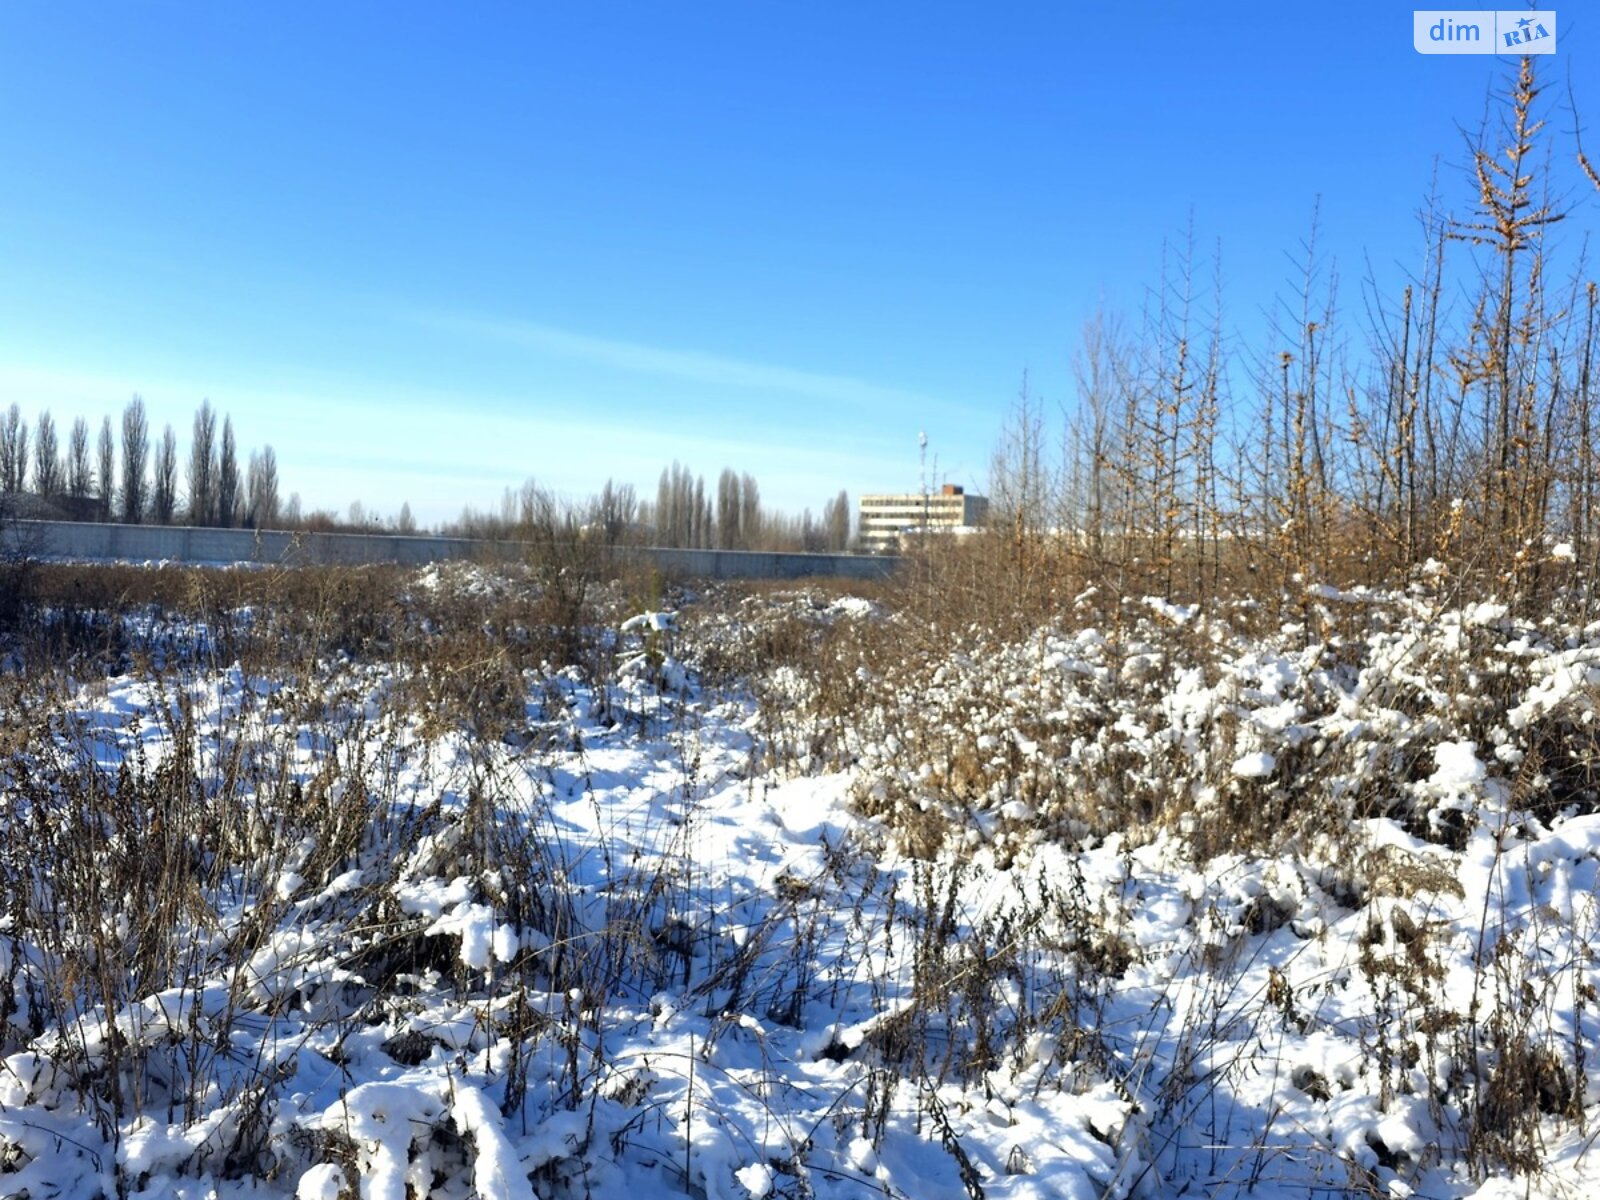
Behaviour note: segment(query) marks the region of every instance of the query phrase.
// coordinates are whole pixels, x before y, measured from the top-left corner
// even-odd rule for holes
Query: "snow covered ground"
[[[333,657],[269,677],[203,653],[177,667],[13,687],[1,735],[7,940],[0,944],[0,1193],[7,1196],[598,1197],[1154,1197],[1175,1195],[1582,1196],[1597,1189],[1600,815],[1591,774],[1600,628],[1512,622],[1499,608],[1326,592],[1288,628],[1159,603],[1135,606],[1117,630],[1082,618],[1009,645],[978,632],[926,647],[877,604],[773,594],[715,613],[644,613],[615,627],[613,672],[528,667],[514,726],[493,734],[420,703],[415,667]],[[839,646],[838,668],[737,657],[781,625],[803,645]]]

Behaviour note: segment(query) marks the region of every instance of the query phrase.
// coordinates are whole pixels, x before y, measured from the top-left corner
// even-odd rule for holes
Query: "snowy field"
[[[528,626],[469,606],[468,629],[452,628],[441,597],[487,596],[503,615],[514,585],[457,565],[410,577],[360,639],[242,606],[207,621],[149,605],[115,616],[114,652],[12,649],[0,696],[5,941],[0,941],[0,1194],[8,1197],[603,1198],[1066,1198],[1198,1196],[1574,1197],[1598,1194],[1600,883],[1600,630],[1575,613],[1529,623],[1431,594],[1308,593],[1287,625],[1244,605],[1077,602],[1054,627],[1018,636],[925,628],[892,602],[793,590],[612,601],[588,614],[565,662]]]

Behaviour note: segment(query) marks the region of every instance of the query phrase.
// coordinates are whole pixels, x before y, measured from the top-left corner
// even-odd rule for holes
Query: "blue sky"
[[[0,403],[100,419],[136,393],[183,437],[202,397],[233,416],[241,446],[275,445],[284,486],[310,507],[394,512],[406,499],[426,523],[487,505],[529,476],[577,498],[614,476],[651,496],[660,467],[677,458],[711,479],[726,465],[756,474],[768,503],[798,512],[835,494],[918,487],[917,432],[926,430],[940,478],[982,489],[993,443],[1026,369],[1045,402],[1068,401],[1081,326],[1100,307],[1135,309],[1159,273],[1163,243],[1192,227],[1205,253],[1220,241],[1228,326],[1248,337],[1286,289],[1320,197],[1320,244],[1337,255],[1350,316],[1367,259],[1386,281],[1418,259],[1417,213],[1438,159],[1446,201],[1465,206],[1461,126],[1475,126],[1508,59],[1416,55],[1409,8],[1393,4],[944,4],[940,3],[102,4],[8,0],[0,17]],[[1586,69],[1586,22],[1567,9],[1546,78],[1564,93],[1569,71],[1600,113],[1600,72]]]

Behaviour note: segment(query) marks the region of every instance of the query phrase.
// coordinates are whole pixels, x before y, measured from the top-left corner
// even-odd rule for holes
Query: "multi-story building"
[[[988,503],[986,497],[966,494],[962,486],[946,484],[936,493],[862,495],[859,499],[859,542],[862,550],[869,552],[893,551],[899,547],[903,536],[930,533],[947,533],[980,525],[987,515]]]

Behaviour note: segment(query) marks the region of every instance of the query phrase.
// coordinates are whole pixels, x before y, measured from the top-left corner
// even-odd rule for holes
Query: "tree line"
[[[696,475],[676,460],[660,474],[655,503],[640,505],[640,521],[652,531],[655,544],[663,547],[732,550],[792,550],[818,552],[843,552],[850,546],[852,525],[848,496],[844,489],[824,504],[820,521],[807,509],[797,516],[764,510],[758,481],[749,473],[726,468],[719,475],[713,493],[707,489],[703,476]]]
[[[178,438],[169,422],[153,442],[143,398],[135,394],[122,411],[120,425],[105,415],[94,437],[84,416],[75,417],[63,445],[51,411],[41,411],[31,429],[14,402],[0,421],[0,494],[11,501],[31,495],[41,503],[31,511],[72,520],[262,528],[276,526],[280,520],[279,478],[275,452],[270,445],[250,451],[242,471],[231,418],[220,414],[205,400],[195,413],[186,463],[180,475]]]
[[[71,520],[369,532],[378,527],[412,535],[419,529],[407,502],[392,521],[382,521],[357,500],[344,519],[329,511],[302,513],[297,493],[282,502],[276,456],[271,444],[250,452],[242,467],[231,418],[204,400],[194,416],[186,457],[181,462],[178,438],[170,422],[153,441],[144,400],[134,394],[116,423],[106,415],[94,433],[85,417],[76,417],[63,443],[51,411],[42,410],[31,427],[14,402],[0,419],[0,494],[12,512]],[[612,544],[652,544],[666,547],[738,550],[841,552],[852,546],[852,514],[845,490],[823,504],[820,520],[808,508],[796,517],[763,507],[759,484],[751,473],[724,469],[710,493],[703,479],[676,461],[662,471],[654,502],[639,499],[633,486],[608,479],[598,493],[577,505],[558,501],[533,481],[506,491],[497,512],[464,510],[459,520],[443,527],[445,535],[510,539],[557,508],[576,533]],[[15,503],[25,496],[41,502],[30,508]]]
[[[751,474],[724,468],[710,493],[703,478],[676,461],[662,471],[654,501],[640,499],[633,485],[606,480],[600,491],[582,502],[562,504],[533,480],[505,492],[497,512],[468,509],[443,531],[450,535],[490,539],[514,539],[560,510],[564,526],[575,536],[585,536],[609,545],[644,544],[670,548],[821,552],[844,552],[853,544],[852,520],[848,492],[841,490],[824,504],[820,520],[808,508],[796,517],[763,507],[759,484]]]

